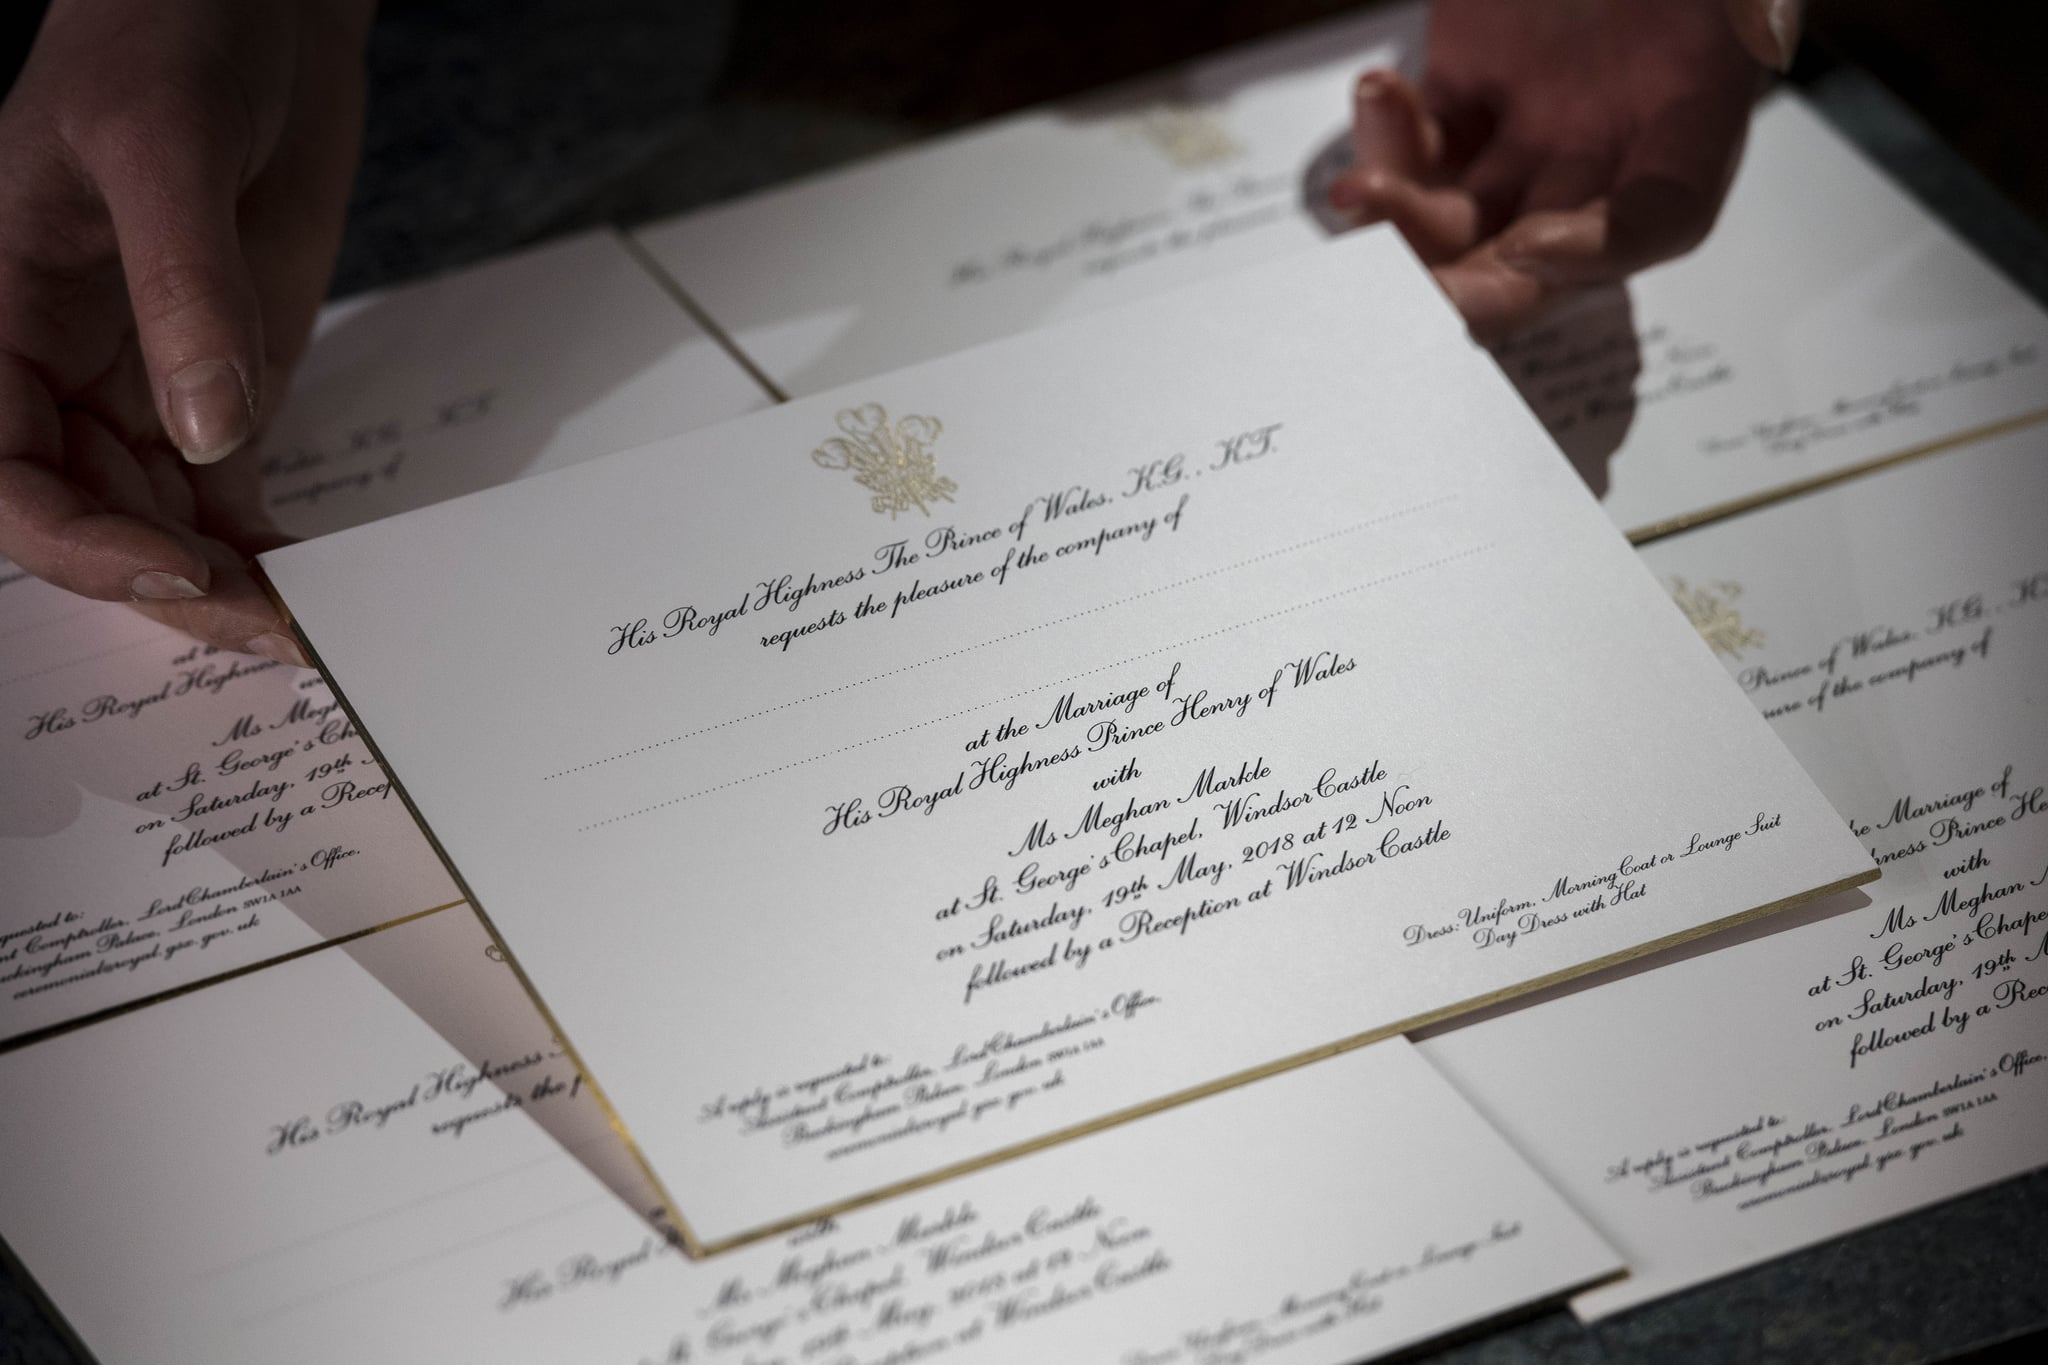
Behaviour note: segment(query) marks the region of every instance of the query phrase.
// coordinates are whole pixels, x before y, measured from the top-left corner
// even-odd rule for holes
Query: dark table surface
[[[1021,13],[953,2],[854,14],[816,0],[386,0],[371,50],[372,102],[365,152],[336,281],[337,295],[444,269],[577,228],[661,217],[909,142],[974,120],[1111,81],[1347,8],[1331,0],[1180,0],[1167,23],[1156,8],[1111,0],[1046,0]],[[1412,1358],[1447,1365],[1789,1362],[1896,1364],[1974,1358],[2048,1359],[2048,1171],[2039,1171],[1770,1263],[1588,1328],[1558,1310],[1488,1325]],[[1810,43],[1792,77],[1820,110],[1936,213],[2037,298],[2048,302],[2048,236],[1870,74]],[[2038,198],[2040,157],[2011,153],[2038,140],[2042,96],[2016,96],[1999,82],[2001,33],[1959,21],[1923,46],[1911,24],[1925,9],[1896,0],[1857,9],[1851,22],[1822,0],[1815,26],[1900,82],[2019,197]],[[17,1270],[0,1276],[0,1365],[73,1365],[86,1358],[33,1302],[34,1288]],[[1973,101],[1937,78],[1988,64],[1991,98]]]

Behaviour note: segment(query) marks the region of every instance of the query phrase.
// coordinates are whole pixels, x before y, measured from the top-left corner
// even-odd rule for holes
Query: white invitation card
[[[0,1056],[0,1231],[98,1357],[173,1365],[344,1365],[484,1359],[518,1365],[951,1359],[978,1364],[1272,1361],[1287,1365],[1345,1365],[1562,1293],[1616,1271],[1615,1257],[1400,1038],[705,1263],[691,1263],[662,1236],[603,1116],[470,912],[460,908]]]
[[[1576,1301],[1592,1318],[2048,1163],[2048,719],[2041,682],[2048,669],[2048,433],[2036,427],[1649,546],[1644,555],[1882,867],[1885,878],[1832,916],[1429,1038],[1421,1047],[1623,1250],[1632,1278]]]
[[[1609,524],[1395,234],[1386,230],[689,435],[265,555],[263,565],[458,871],[662,1178],[685,1239],[712,1250],[1287,1066],[1877,873],[1870,860]]]
[[[0,562],[0,919],[0,1040],[61,1023],[457,900],[457,890],[318,675],[199,645],[118,605],[77,599]],[[330,306],[271,439],[261,452],[269,509],[294,533],[327,530],[759,407],[766,397],[631,258],[614,233],[576,238],[441,279]]]
[[[636,230],[638,241],[785,391],[799,395],[1313,245],[1346,227],[1327,208],[1326,185],[1347,159],[1353,83],[1363,69],[1420,60],[1425,10],[1399,5],[1290,35],[1081,101],[1032,111],[843,170]],[[1954,435],[2048,410],[2048,317],[1789,93],[1760,104],[1739,174],[1710,238],[1686,257],[1575,301],[1499,348],[1502,363],[1624,530],[1647,537]]]

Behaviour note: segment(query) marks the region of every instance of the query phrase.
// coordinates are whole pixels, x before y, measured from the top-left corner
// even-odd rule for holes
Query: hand
[[[1481,339],[1499,337],[1561,294],[1610,281],[1688,250],[1708,233],[1736,167],[1764,65],[1785,66],[1795,41],[1796,5],[1786,0],[1434,0],[1425,70],[1419,91],[1393,71],[1370,71],[1360,78],[1354,103],[1354,167],[1330,186],[1330,202],[1363,222],[1391,221],[1398,227]]]
[[[367,0],[53,0],[26,67],[0,109],[0,552],[31,573],[91,598],[131,602],[144,613],[214,644],[303,665],[296,643],[248,570],[247,555],[281,541],[261,511],[254,458],[236,458],[283,395],[331,273],[360,135]]]

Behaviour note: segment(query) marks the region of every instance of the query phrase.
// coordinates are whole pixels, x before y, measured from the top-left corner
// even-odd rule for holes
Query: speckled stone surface
[[[449,268],[574,228],[663,216],[846,161],[1033,100],[1055,97],[1337,10],[1334,0],[1186,0],[1169,25],[1139,6],[1057,0],[1035,21],[963,4],[907,7],[833,28],[841,45],[823,50],[802,40],[821,8],[813,0],[387,0],[372,47],[373,101],[365,155],[335,286],[339,294]],[[1895,1365],[1951,1359],[2048,1328],[2048,1171],[2028,1175],[1791,1256],[1587,1329],[1559,1310],[1491,1326],[1412,1358],[1445,1365],[1716,1365],[1720,1362]],[[1817,61],[1797,74],[1810,97],[1870,154],[2036,297],[2048,300],[2048,240],[1873,81]],[[79,1365],[77,1357],[11,1276],[0,1274],[0,1365]],[[2018,1347],[2013,1359],[2048,1359],[2047,1338]]]

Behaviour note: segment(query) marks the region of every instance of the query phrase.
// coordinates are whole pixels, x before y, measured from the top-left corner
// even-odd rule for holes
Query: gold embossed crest
[[[951,502],[958,485],[936,472],[936,459],[930,448],[942,429],[938,419],[911,414],[892,424],[884,407],[875,403],[837,412],[836,424],[844,436],[828,439],[812,453],[813,462],[825,469],[851,471],[855,482],[870,492],[872,511],[894,517],[913,508],[930,516],[930,503],[941,500]]]
[[[1743,594],[1740,585],[1726,581],[1693,587],[1681,578],[1673,578],[1671,590],[1674,600],[1702,637],[1715,652],[1739,660],[1744,650],[1762,646],[1765,637],[1761,630],[1745,626],[1735,602]]]
[[[1243,155],[1244,149],[1209,107],[1185,103],[1162,103],[1148,108],[1135,116],[1134,123],[1138,132],[1149,141],[1177,168],[1189,170],[1226,163]]]

